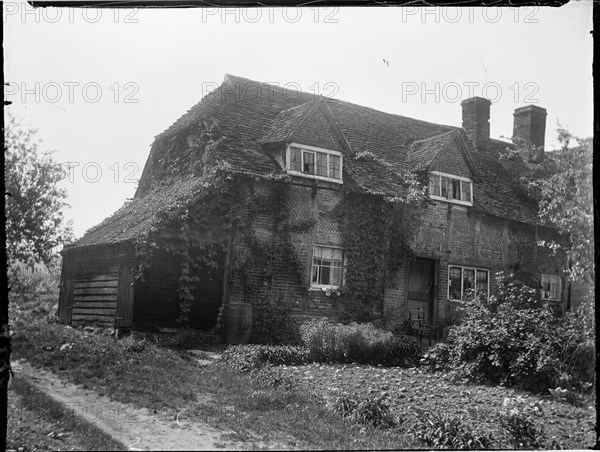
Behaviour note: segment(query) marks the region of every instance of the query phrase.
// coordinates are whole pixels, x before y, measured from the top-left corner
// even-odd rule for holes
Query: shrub
[[[300,365],[310,362],[309,351],[302,347],[292,346],[245,345],[234,345],[226,348],[221,355],[220,361],[225,363],[238,370],[243,372],[262,367],[264,364],[279,365]]]
[[[333,323],[322,319],[306,321],[300,328],[301,337],[313,360],[319,362],[333,362],[344,363],[355,362],[365,364],[400,365],[413,364],[420,355],[420,344],[412,337],[401,335],[395,336],[394,334],[376,328],[371,324],[362,324],[352,323],[348,325]]]
[[[488,435],[474,433],[472,427],[464,421],[462,417],[451,417],[445,414],[434,413],[428,410],[415,409],[415,414],[416,422],[410,431],[416,438],[424,443],[428,447],[434,448],[467,449],[487,449],[491,447],[492,443],[492,438]]]
[[[381,428],[389,428],[394,427],[397,423],[391,413],[385,395],[377,397],[367,396],[362,398],[355,394],[347,392],[340,392],[328,402],[329,409],[357,423],[368,425]]]
[[[558,370],[559,374],[554,382],[554,386],[559,386],[582,390],[593,387],[595,380],[595,325],[595,301],[592,294],[583,301],[577,309],[566,313],[561,324],[561,328],[557,330],[558,335],[557,344],[557,350],[559,366]]]
[[[499,424],[509,433],[512,448],[517,449],[534,449],[544,447],[543,441],[544,435],[543,429],[537,427],[533,415],[542,416],[542,411],[538,404],[529,404],[521,397],[515,398],[505,398],[502,409],[498,413]]]
[[[554,387],[565,379],[591,379],[591,368],[583,359],[590,358],[593,351],[593,333],[586,335],[580,332],[581,319],[574,314],[562,320],[555,317],[549,307],[532,301],[535,291],[516,280],[506,278],[501,273],[498,277],[499,293],[488,300],[483,299],[462,302],[465,315],[462,323],[450,328],[445,343],[436,344],[425,356],[423,362],[433,370],[454,370],[458,375],[474,379],[519,386],[529,390],[542,391]]]
[[[297,320],[291,316],[292,309],[295,307],[295,303],[286,300],[286,298],[276,293],[270,293],[265,297],[258,300],[252,306],[253,317],[252,334],[250,339],[252,343],[269,344],[280,344],[293,345],[300,344],[299,328],[299,324]]]

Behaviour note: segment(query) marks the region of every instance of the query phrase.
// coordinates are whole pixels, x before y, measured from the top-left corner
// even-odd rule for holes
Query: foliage
[[[300,328],[302,340],[309,351],[311,358],[316,362],[359,363],[381,364],[390,366],[401,365],[408,365],[414,362],[420,355],[420,346],[414,338],[406,336],[396,336],[391,333],[376,328],[370,324],[360,324],[354,323],[347,325],[332,323],[323,319],[315,319],[304,323]]]
[[[223,268],[223,253],[228,241],[235,241],[231,257],[231,271],[236,273],[242,283],[241,290],[246,301],[261,300],[254,316],[254,323],[258,330],[253,337],[256,342],[282,342],[291,338],[272,321],[283,318],[290,325],[286,309],[275,309],[274,313],[266,307],[275,296],[271,293],[274,276],[290,275],[301,279],[302,270],[289,234],[294,230],[310,228],[311,224],[291,226],[288,213],[289,180],[285,177],[261,177],[235,173],[218,161],[219,154],[226,148],[227,142],[219,130],[218,121],[207,119],[190,131],[195,138],[193,149],[203,157],[195,159],[194,170],[179,167],[182,158],[157,160],[157,167],[165,167],[152,176],[161,179],[162,183],[171,185],[185,177],[188,190],[180,190],[180,196],[162,209],[154,213],[153,223],[149,233],[138,239],[136,249],[138,268],[136,279],[143,279],[144,271],[151,265],[154,252],[161,247],[182,258],[178,283],[179,311],[178,325],[187,329],[190,320],[189,316],[200,274],[205,268]],[[191,152],[183,141],[174,138],[162,144],[167,155],[178,152]],[[262,237],[257,232],[256,219],[273,218],[272,237]],[[167,232],[168,239],[161,238],[160,232]],[[277,319],[259,317],[273,314]]]
[[[350,419],[352,422],[369,425],[380,428],[390,428],[396,426],[397,422],[390,410],[390,407],[386,400],[387,395],[361,397],[356,394],[344,391],[340,391],[328,401],[328,407],[333,411],[340,414],[344,417]]]
[[[264,388],[279,390],[277,389],[290,390],[296,386],[296,381],[293,377],[283,374],[280,370],[276,370],[270,367],[263,367],[265,368],[252,370],[250,374],[251,380]]]
[[[590,297],[585,300],[574,310],[567,312],[561,321],[560,326],[556,331],[556,351],[558,359],[557,376],[554,382],[555,386],[563,387],[580,391],[585,391],[595,385],[596,357],[596,343],[595,300]]]
[[[266,296],[255,301],[252,308],[253,316],[252,334],[250,340],[253,343],[281,344],[294,345],[301,343],[299,329],[299,321],[291,316],[291,311],[297,304],[290,302],[283,296],[275,297],[275,291],[270,291]]]
[[[436,449],[464,449],[468,450],[479,449],[489,449],[492,443],[492,438],[485,434],[478,434],[474,433],[472,426],[464,421],[462,417],[453,417],[443,413],[436,413],[429,410],[415,409],[417,423],[411,428],[411,433],[428,447]]]
[[[425,195],[417,196],[410,203],[387,199],[373,194],[346,192],[336,208],[346,259],[345,282],[346,288],[342,301],[336,305],[340,310],[340,320],[367,322],[383,316],[383,296],[385,287],[391,285],[405,257],[410,254],[409,242],[419,218]]]
[[[557,319],[548,305],[540,305],[533,297],[535,290],[500,273],[498,277],[498,294],[476,300],[462,302],[465,315],[462,323],[450,328],[445,342],[437,344],[425,354],[424,363],[434,370],[450,369],[467,378],[519,386],[529,390],[543,391],[567,380],[572,384],[576,381],[589,383],[593,381],[588,364],[583,364],[581,357],[589,358],[593,350],[592,332],[585,333],[578,328],[583,319],[573,313],[563,320]],[[580,352],[576,359],[569,358],[576,349]]]
[[[534,416],[542,416],[542,410],[539,403],[528,403],[521,396],[513,398],[505,398],[502,409],[498,413],[498,419],[502,427],[508,432],[511,442],[511,446],[517,449],[535,449],[544,447],[544,433],[543,428],[538,428],[534,420]]]
[[[545,153],[546,159],[535,159],[523,158],[523,154],[531,153],[531,146],[526,143],[520,143],[515,151],[508,152],[508,158],[520,158],[522,162],[529,167],[530,173],[521,180],[539,200],[539,217],[547,224],[556,227],[565,240],[540,241],[540,245],[547,247],[554,252],[564,249],[570,261],[568,273],[572,280],[582,279],[592,282],[595,278],[593,247],[594,239],[592,167],[593,155],[592,140],[575,137],[559,124],[557,130],[560,149]],[[575,146],[571,145],[573,141],[577,142]]]
[[[60,280],[60,274],[57,268],[52,267],[46,271],[35,271],[31,272],[22,266],[16,265],[9,268],[8,273],[11,284],[11,290],[15,295],[22,296],[36,296],[57,293]]]
[[[259,368],[266,364],[275,365],[297,365],[304,364],[310,361],[309,353],[305,348],[292,346],[254,345],[233,345],[226,348],[223,352],[220,358],[221,361],[238,370],[244,372]]]
[[[65,201],[66,191],[58,186],[67,175],[66,169],[52,158],[52,152],[40,151],[39,142],[35,140],[35,130],[24,128],[9,114],[5,132],[5,166],[4,175],[6,192],[10,194],[6,198],[6,241],[8,262],[12,264],[18,261],[30,265],[41,262],[49,264],[58,247],[73,239],[71,225],[64,220],[63,210],[67,205]]]

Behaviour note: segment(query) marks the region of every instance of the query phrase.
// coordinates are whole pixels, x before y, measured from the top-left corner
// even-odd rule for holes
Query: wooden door
[[[418,258],[414,261],[409,263],[409,273],[407,290],[408,314],[411,310],[422,309],[424,314],[425,322],[430,325],[433,320],[434,287],[435,283],[435,261],[430,259],[424,259]]]

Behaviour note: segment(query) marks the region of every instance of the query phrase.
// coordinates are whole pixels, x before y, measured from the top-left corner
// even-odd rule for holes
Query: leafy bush
[[[462,417],[451,417],[445,414],[440,414],[427,410],[415,409],[415,414],[416,422],[411,429],[411,433],[428,447],[435,448],[466,449],[470,450],[475,449],[487,449],[491,447],[492,443],[492,438],[488,435],[474,433],[472,427],[464,421]]]
[[[516,449],[535,449],[544,447],[543,441],[544,435],[543,429],[537,427],[533,417],[542,415],[541,407],[537,404],[529,404],[520,396],[515,398],[507,398],[504,400],[503,407],[498,414],[498,418],[501,426],[510,434],[511,446]]]
[[[301,337],[313,360],[319,362],[329,362],[348,363],[352,362],[388,365],[402,365],[413,364],[420,355],[420,344],[412,337],[394,334],[376,328],[370,324],[362,324],[352,323],[348,325],[336,324],[322,319],[306,321],[300,328]]]
[[[292,309],[295,307],[295,303],[286,301],[284,297],[277,294],[270,293],[265,297],[253,303],[253,317],[252,334],[250,339],[252,343],[269,344],[278,344],[295,345],[300,344],[299,327],[298,320],[291,316]]]
[[[558,375],[553,385],[580,390],[585,390],[592,387],[595,383],[595,360],[596,356],[595,341],[595,301],[592,293],[577,309],[566,313],[557,332]]]
[[[302,347],[290,346],[247,345],[234,345],[226,348],[221,355],[220,361],[225,363],[238,370],[243,372],[262,367],[264,364],[279,365],[299,365],[311,362],[308,350]]]
[[[395,426],[397,422],[392,415],[388,404],[384,395],[378,397],[368,396],[362,398],[355,394],[347,392],[341,392],[328,402],[328,407],[333,411],[341,414],[343,417],[348,418],[354,422],[367,425],[371,425],[381,428],[390,428]]]
[[[462,323],[450,328],[445,342],[436,344],[425,356],[423,362],[434,370],[453,370],[459,375],[468,378],[519,386],[529,390],[542,391],[576,380],[593,381],[593,370],[584,359],[590,359],[594,352],[593,331],[586,335],[581,330],[582,315],[572,314],[562,320],[555,317],[551,309],[535,300],[535,291],[518,281],[498,274],[499,293],[488,300],[481,298],[477,300],[462,302],[465,315]]]

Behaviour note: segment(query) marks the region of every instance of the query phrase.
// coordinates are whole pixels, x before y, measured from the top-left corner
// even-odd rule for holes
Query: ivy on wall
[[[413,255],[410,243],[417,228],[427,200],[424,181],[412,175],[407,175],[405,180],[408,189],[405,197],[389,197],[371,193],[346,192],[336,208],[346,259],[345,287],[340,302],[336,304],[342,321],[370,321],[384,317],[383,308],[384,291],[386,287],[393,287],[398,273],[405,260]]]
[[[157,156],[165,185],[183,179],[185,188],[177,198],[164,204],[170,206],[154,213],[150,230],[138,240],[136,245],[137,269],[136,279],[143,280],[144,271],[151,265],[154,252],[160,248],[182,257],[178,284],[179,308],[178,324],[183,328],[189,325],[191,308],[200,273],[206,266],[217,268],[223,265],[222,252],[234,229],[237,234],[231,262],[231,269],[246,301],[255,300],[254,327],[260,334],[256,341],[276,341],[282,324],[287,324],[293,304],[287,296],[273,285],[277,277],[297,282],[299,288],[308,289],[306,263],[300,260],[292,239],[293,234],[306,232],[315,226],[316,219],[291,223],[290,200],[292,180],[286,175],[263,177],[232,172],[219,160],[219,154],[227,150],[227,139],[220,133],[217,121],[204,119],[191,128],[187,140],[175,137],[165,143],[170,158]],[[346,187],[336,208],[347,263],[344,286],[338,305],[341,320],[368,321],[382,315],[384,288],[391,286],[404,260],[411,252],[409,243],[425,201],[425,184],[413,175],[402,175],[407,188],[405,196],[389,197],[380,193],[358,192]],[[185,166],[180,153],[192,158],[193,164]],[[357,160],[367,158],[362,154]]]

